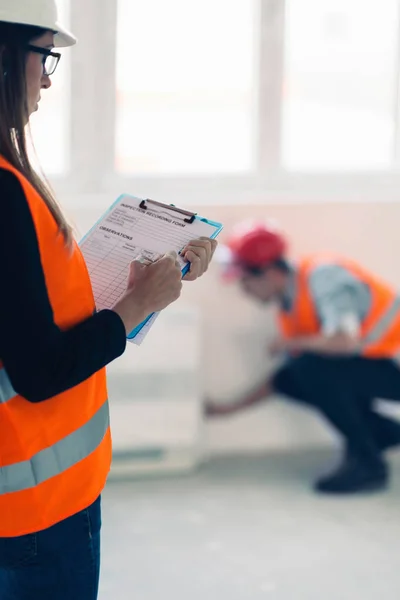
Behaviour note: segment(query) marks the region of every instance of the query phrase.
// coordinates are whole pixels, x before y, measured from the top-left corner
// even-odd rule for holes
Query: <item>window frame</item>
[[[306,198],[309,202],[332,201],[362,201],[375,200],[398,201],[400,186],[400,52],[397,67],[397,97],[393,99],[393,108],[396,125],[396,139],[393,151],[393,167],[383,171],[303,172],[286,171],[282,168],[281,159],[285,30],[285,0],[259,0],[257,47],[256,106],[255,115],[256,123],[253,154],[255,158],[254,170],[246,174],[192,176],[188,175],[138,175],[126,176],[115,171],[116,67],[117,0],[85,0],[85,11],[80,0],[70,0],[70,25],[79,42],[71,51],[70,59],[71,97],[69,121],[69,138],[70,168],[64,175],[50,177],[54,188],[63,197],[68,199],[68,205],[79,208],[84,197],[86,208],[107,206],[113,197],[123,192],[154,196],[167,201],[182,201],[187,205],[267,204],[271,202],[291,202]],[[400,21],[399,17],[398,36],[400,49]]]

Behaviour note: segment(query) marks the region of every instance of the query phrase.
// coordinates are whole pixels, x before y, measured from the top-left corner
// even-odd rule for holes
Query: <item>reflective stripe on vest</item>
[[[107,400],[93,417],[83,426],[52,446],[41,451],[35,455],[31,459],[0,468],[0,495],[30,489],[47,480],[62,473],[91,454],[101,443],[109,427],[109,408]]]
[[[400,310],[400,297],[396,297],[392,303],[375,324],[367,335],[362,341],[362,348],[377,342],[385,335],[392,325],[398,314]]]
[[[6,369],[0,369],[0,404],[7,402],[17,395],[17,394],[13,388],[5,370]]]

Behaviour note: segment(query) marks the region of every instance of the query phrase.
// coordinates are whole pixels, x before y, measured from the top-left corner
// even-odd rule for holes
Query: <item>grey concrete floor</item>
[[[333,458],[323,450],[292,456],[276,455],[261,457],[215,459],[191,477],[110,482],[103,497],[103,558],[100,600],[224,600],[400,600],[400,457],[393,457],[393,486],[387,493],[348,498],[321,498],[312,494],[308,484]]]

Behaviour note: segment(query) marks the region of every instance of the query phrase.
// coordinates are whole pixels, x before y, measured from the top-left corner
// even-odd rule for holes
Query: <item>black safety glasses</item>
[[[43,56],[42,62],[44,75],[49,76],[53,75],[56,69],[61,58],[61,54],[52,51],[48,49],[43,48],[32,45],[28,45],[27,47],[29,51],[39,54]]]

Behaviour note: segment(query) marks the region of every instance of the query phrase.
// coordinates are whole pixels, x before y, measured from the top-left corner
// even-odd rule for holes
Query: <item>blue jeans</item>
[[[53,526],[37,533],[11,538],[0,538],[0,600],[97,600],[100,565],[100,544],[101,512],[100,497],[95,503],[88,508]]]

